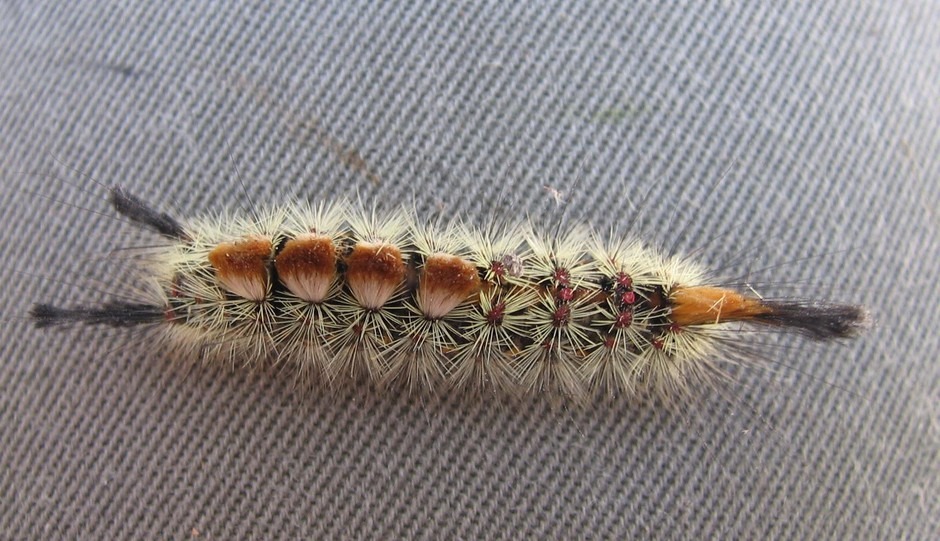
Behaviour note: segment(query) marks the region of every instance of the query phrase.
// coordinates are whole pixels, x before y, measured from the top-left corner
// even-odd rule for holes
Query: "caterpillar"
[[[867,311],[861,306],[792,298],[766,298],[712,282],[703,267],[679,256],[665,256],[634,238],[606,238],[584,225],[544,234],[525,223],[506,223],[477,228],[456,220],[445,223],[423,223],[407,208],[384,213],[347,202],[313,204],[305,202],[269,210],[183,221],[160,210],[118,186],[108,188],[110,205],[120,216],[161,236],[167,242],[147,249],[137,269],[147,286],[138,300],[118,296],[100,303],[66,306],[44,303],[33,305],[29,317],[40,328],[81,324],[120,327],[152,326],[176,356],[252,366],[271,364],[289,368],[304,382],[323,381],[332,386],[362,381],[380,388],[399,387],[410,393],[473,393],[508,397],[543,393],[583,403],[599,396],[670,401],[706,386],[722,375],[722,344],[738,339],[739,326],[775,327],[825,341],[856,336],[867,323]]]

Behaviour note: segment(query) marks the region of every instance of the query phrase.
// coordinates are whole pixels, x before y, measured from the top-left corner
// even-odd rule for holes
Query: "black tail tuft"
[[[795,329],[812,338],[819,340],[826,340],[853,337],[869,326],[869,317],[867,311],[861,306],[799,300],[765,300],[761,303],[771,311],[767,313],[757,316],[755,320],[769,324]]]

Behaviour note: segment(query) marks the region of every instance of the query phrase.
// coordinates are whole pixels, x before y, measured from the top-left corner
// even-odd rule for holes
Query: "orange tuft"
[[[743,295],[733,290],[710,286],[696,286],[694,287],[677,287],[670,293],[669,300],[672,308],[670,315],[672,322],[681,326],[722,323],[720,322],[749,320],[772,311],[762,304],[760,299]]]

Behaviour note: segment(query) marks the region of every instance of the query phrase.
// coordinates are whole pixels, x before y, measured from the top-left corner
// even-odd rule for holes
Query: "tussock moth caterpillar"
[[[347,202],[292,205],[252,214],[185,221],[160,211],[119,187],[110,188],[110,204],[120,215],[162,236],[167,243],[147,249],[139,269],[150,289],[138,300],[114,299],[99,304],[64,307],[46,303],[34,305],[29,315],[39,328],[83,323],[124,327],[154,326],[179,357],[255,365],[270,363],[290,368],[305,380],[321,380],[333,385],[364,381],[381,387],[398,386],[410,392],[473,392],[512,396],[545,393],[583,403],[598,395],[669,401],[692,392],[720,376],[721,343],[742,338],[734,331],[741,325],[773,327],[798,332],[820,341],[854,336],[866,323],[866,311],[859,306],[795,299],[768,299],[711,283],[703,269],[682,257],[666,257],[637,240],[605,238],[583,226],[548,235],[525,223],[475,228],[458,221],[444,224],[423,223],[408,209],[382,214]]]

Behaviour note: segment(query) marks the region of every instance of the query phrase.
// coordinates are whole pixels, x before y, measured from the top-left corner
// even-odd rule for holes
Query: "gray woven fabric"
[[[0,202],[4,324],[0,343],[0,539],[141,539],[382,538],[469,539],[695,538],[926,539],[940,537],[940,375],[938,361],[940,234],[940,9],[932,1],[884,2],[689,2],[681,9],[668,2],[621,7],[622,2],[517,4],[426,3],[242,6],[197,2],[0,2]],[[761,290],[805,294],[868,304],[877,324],[863,339],[839,345],[815,345],[793,337],[745,336],[762,344],[767,369],[734,369],[737,382],[688,404],[681,414],[623,403],[572,411],[539,401],[508,408],[447,398],[440,404],[360,392],[301,401],[277,375],[176,367],[134,333],[108,330],[38,331],[21,318],[33,301],[85,301],[122,288],[124,269],[110,249],[150,243],[153,238],[107,215],[104,190],[72,167],[104,183],[118,183],[185,216],[277,201],[359,194],[365,201],[414,202],[420,212],[457,212],[477,224],[496,214],[556,222],[561,213],[550,190],[563,192],[567,219],[624,229],[639,215],[631,231],[678,252],[693,252],[721,276],[748,280]]]

